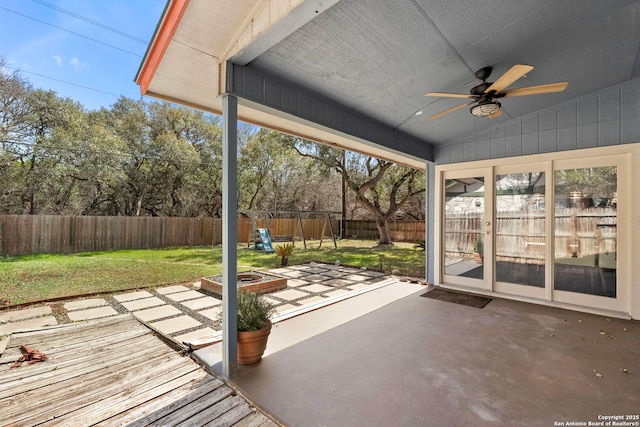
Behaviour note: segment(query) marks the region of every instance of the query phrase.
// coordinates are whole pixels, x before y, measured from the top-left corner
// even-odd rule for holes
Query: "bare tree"
[[[317,144],[296,138],[294,146],[301,156],[315,159],[326,168],[334,170],[344,178],[349,189],[355,193],[357,202],[371,214],[377,226],[379,235],[378,244],[383,245],[393,244],[389,230],[389,222],[398,212],[404,206],[414,197],[425,192],[423,173],[417,170],[386,161],[355,153],[348,153],[346,162],[342,162],[342,154],[340,150],[324,145]]]

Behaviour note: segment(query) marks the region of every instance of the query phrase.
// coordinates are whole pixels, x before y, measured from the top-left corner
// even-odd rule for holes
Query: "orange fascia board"
[[[152,79],[156,72],[164,55],[189,4],[189,0],[171,0],[165,11],[146,54],[139,72],[136,81],[140,86],[141,95],[145,95],[147,92]]]

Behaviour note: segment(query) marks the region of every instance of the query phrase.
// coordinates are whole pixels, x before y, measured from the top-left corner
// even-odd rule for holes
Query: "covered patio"
[[[223,199],[224,242],[222,374],[238,383],[253,399],[289,424],[364,425],[414,424],[449,425],[494,423],[522,425],[605,421],[598,416],[636,415],[638,406],[638,327],[631,319],[640,319],[640,264],[634,259],[640,248],[640,198],[634,197],[640,178],[640,1],[555,0],[479,1],[400,0],[391,2],[360,0],[228,0],[212,3],[206,0],[169,0],[136,78],[143,94],[223,115],[224,130]],[[256,367],[236,370],[236,306],[237,124],[240,120],[426,171],[426,281],[440,287],[466,290],[496,298],[485,309],[470,309],[413,295],[268,356]],[[448,262],[453,256],[470,263],[472,246],[484,262],[472,276]],[[465,229],[461,239],[449,238],[459,230],[446,228],[457,219],[467,223],[473,213],[474,230]],[[504,266],[505,261],[523,264],[522,274]],[[576,177],[599,177],[589,186]],[[581,285],[587,275],[593,276],[594,287]]]
[[[280,344],[313,321],[303,317],[287,320],[287,328],[272,332],[278,343],[278,350],[268,355],[257,365],[242,367],[231,382],[261,407],[287,425],[365,426],[416,425],[451,426],[474,425],[551,426],[569,422],[602,422],[603,416],[620,415],[638,416],[640,405],[640,326],[639,322],[604,317],[502,299],[494,299],[482,309],[422,297],[423,289],[372,312],[290,346]],[[347,312],[362,304],[357,297],[337,304],[333,311]],[[639,422],[637,417],[619,421]],[[314,314],[322,317],[324,309]]]

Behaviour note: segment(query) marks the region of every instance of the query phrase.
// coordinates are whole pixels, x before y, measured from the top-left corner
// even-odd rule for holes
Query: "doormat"
[[[493,298],[490,298],[464,293],[435,288],[421,295],[423,297],[434,299],[447,302],[455,303],[478,308],[482,308],[488,304]]]

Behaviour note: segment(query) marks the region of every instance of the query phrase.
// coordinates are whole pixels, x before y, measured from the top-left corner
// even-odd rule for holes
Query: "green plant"
[[[275,314],[275,307],[261,295],[254,292],[242,291],[238,291],[238,312],[237,325],[238,331],[255,331],[263,328],[269,323],[271,315]]]
[[[276,255],[280,257],[281,257],[281,265],[285,267],[288,263],[288,259],[292,254],[295,247],[293,242],[289,243],[287,243],[283,245],[276,245],[275,250]]]
[[[479,240],[478,240],[474,242],[473,247],[474,252],[479,254],[482,255],[483,253],[483,242]]]
[[[424,251],[425,251],[426,247],[425,244],[425,240],[421,240],[416,243],[415,242],[414,248],[417,249]]]

